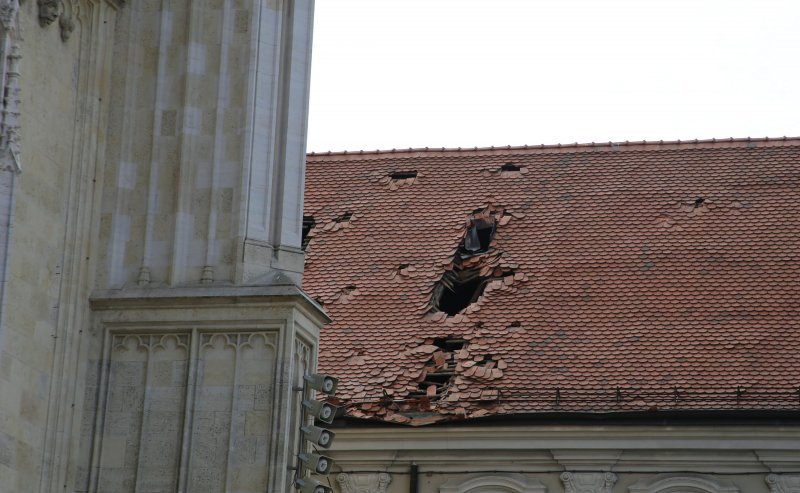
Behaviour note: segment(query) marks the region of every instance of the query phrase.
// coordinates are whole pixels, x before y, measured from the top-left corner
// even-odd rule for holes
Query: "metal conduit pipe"
[[[410,466],[409,493],[418,493],[418,476],[419,472],[418,469],[418,465],[413,462]]]

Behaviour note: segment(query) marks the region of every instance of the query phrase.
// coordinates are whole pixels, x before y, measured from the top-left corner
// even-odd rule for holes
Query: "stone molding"
[[[576,473],[570,472],[564,472],[560,477],[565,487],[565,493],[611,493],[613,487],[617,480],[617,476],[609,472],[580,472]]]
[[[337,480],[343,493],[386,493],[388,487],[392,479],[389,473],[342,473],[337,476]]]
[[[765,479],[766,483],[769,485],[771,493],[800,493],[800,474],[768,474]]]
[[[506,491],[510,493],[546,493],[546,487],[538,481],[519,474],[494,474],[488,475],[474,476],[465,480],[457,479],[450,479],[440,487],[439,493],[491,493],[499,491]]]
[[[629,493],[739,493],[739,489],[727,480],[720,479],[710,475],[696,474],[662,474],[640,480],[629,487]]]

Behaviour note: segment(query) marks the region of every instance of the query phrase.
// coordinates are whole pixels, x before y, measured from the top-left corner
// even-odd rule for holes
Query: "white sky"
[[[800,0],[482,0],[316,0],[308,151],[507,145],[607,141],[780,136],[800,136]]]

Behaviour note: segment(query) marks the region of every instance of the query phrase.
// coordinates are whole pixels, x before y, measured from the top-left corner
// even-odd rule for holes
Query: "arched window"
[[[727,480],[723,480],[712,476],[699,474],[663,474],[648,478],[643,479],[628,488],[630,493],[739,493],[739,489]]]
[[[439,493],[546,493],[546,487],[539,482],[518,474],[506,474],[502,475],[475,476],[465,479],[451,479],[439,488]]]

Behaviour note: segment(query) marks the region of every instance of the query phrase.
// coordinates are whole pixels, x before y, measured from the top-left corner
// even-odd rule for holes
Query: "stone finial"
[[[800,474],[768,474],[765,479],[770,488],[770,493],[800,493]]]
[[[387,473],[342,473],[337,476],[337,481],[341,488],[343,493],[386,493],[388,486],[391,482],[391,476]]]
[[[569,472],[563,472],[560,477],[565,486],[566,493],[611,493],[613,487],[617,480],[617,476],[613,473],[609,472],[579,472],[575,473]]]

